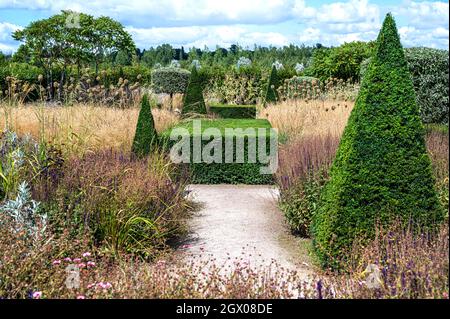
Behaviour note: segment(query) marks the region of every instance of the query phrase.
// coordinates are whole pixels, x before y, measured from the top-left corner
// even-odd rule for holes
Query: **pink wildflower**
[[[81,255],[84,257],[90,257],[91,255],[91,253],[90,252],[86,252]]]
[[[164,260],[160,260],[157,262],[157,266],[164,266],[166,263],[166,261]]]
[[[53,265],[57,265],[61,264],[61,260],[54,260],[52,263]]]
[[[83,295],[79,295],[79,297],[78,295],[76,299],[85,299],[85,296]]]
[[[96,263],[95,265],[95,262],[91,261],[88,261],[87,264],[88,267],[95,267]]]
[[[74,260],[73,258],[73,262],[78,263],[79,263],[81,262],[81,258],[75,258]]]
[[[86,266],[86,264],[84,263],[79,263],[78,266],[80,268],[85,268]]]
[[[97,284],[97,287],[99,287],[103,289],[108,289],[112,288],[112,284],[108,282],[104,283],[105,282],[101,282]]]
[[[35,291],[34,293],[33,291],[32,298],[35,299],[40,299],[42,296],[42,292],[40,291]]]
[[[73,261],[72,260],[70,257],[66,257],[65,259],[64,257],[64,261],[69,262]]]

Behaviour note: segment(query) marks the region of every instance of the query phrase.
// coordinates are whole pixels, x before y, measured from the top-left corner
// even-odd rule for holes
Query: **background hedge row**
[[[210,113],[215,114],[222,118],[241,119],[247,119],[256,118],[256,105],[236,105],[214,104],[210,104],[209,109]]]
[[[424,123],[429,123],[448,124],[449,110],[449,52],[445,50],[419,47],[420,48],[410,48],[404,49],[405,57],[413,82],[417,100],[420,108],[421,117]],[[370,57],[362,62],[361,66],[360,77],[362,81],[371,60]]]

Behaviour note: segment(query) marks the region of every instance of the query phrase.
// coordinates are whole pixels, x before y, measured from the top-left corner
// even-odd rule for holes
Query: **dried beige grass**
[[[79,104],[79,105],[59,107],[46,107],[42,105],[35,105],[15,107],[10,107],[6,105],[1,105],[0,126],[4,128],[8,128],[15,131],[19,134],[29,134],[36,139],[43,140],[62,146],[63,150],[70,153],[76,153],[105,148],[111,148],[125,150],[130,150],[134,135],[139,112],[139,108],[123,109],[110,108],[93,105]],[[178,116],[174,113],[167,110],[153,109],[154,118],[157,131],[160,132],[178,122]]]
[[[259,112],[259,118],[268,119],[274,128],[278,129],[279,133],[288,137],[291,139],[303,136],[320,135],[325,135],[330,134],[340,136],[347,123],[349,115],[355,103],[350,101],[314,100],[288,100],[278,103],[269,105],[264,109]]]

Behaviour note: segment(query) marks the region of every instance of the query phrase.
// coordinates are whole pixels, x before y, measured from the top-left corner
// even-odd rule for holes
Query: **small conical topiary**
[[[315,250],[324,267],[339,268],[346,262],[355,239],[365,240],[374,237],[376,224],[387,225],[394,221],[408,222],[423,227],[432,227],[442,220],[444,216],[435,191],[430,159],[427,153],[424,136],[425,132],[420,116],[412,81],[408,69],[394,19],[389,13],[385,19],[377,40],[375,55],[369,65],[361,86],[358,97],[342,137],[330,174],[330,179],[323,189],[319,210],[313,217],[312,231]]]
[[[132,146],[132,152],[139,156],[145,156],[149,154],[153,146],[157,143],[158,139],[153,116],[151,110],[151,108],[147,94],[145,94],[141,101],[141,107],[137,123],[136,131],[134,139]]]
[[[206,114],[207,112],[206,107],[203,96],[201,82],[195,65],[192,69],[189,82],[183,101],[183,105],[182,114],[186,115],[187,114]]]
[[[273,103],[277,101],[278,100],[278,96],[277,89],[279,86],[279,81],[276,68],[273,64],[267,88],[265,99],[265,104],[268,103]]]

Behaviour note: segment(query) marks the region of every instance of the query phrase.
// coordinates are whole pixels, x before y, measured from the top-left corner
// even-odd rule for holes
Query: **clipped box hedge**
[[[266,134],[265,138],[266,154],[270,154],[270,140],[274,139],[276,144],[276,134],[268,134],[271,127],[270,123],[266,120],[236,119],[223,119],[213,120],[203,119],[201,122],[202,133],[206,128],[217,128],[221,131],[222,135],[220,142],[222,146],[222,163],[207,163],[203,162],[197,163],[193,163],[193,138],[195,134],[193,131],[193,120],[183,122],[177,126],[167,130],[160,135],[163,142],[169,149],[182,139],[180,135],[177,140],[170,140],[172,129],[177,128],[183,128],[187,129],[190,139],[191,156],[190,163],[179,165],[187,165],[192,176],[192,183],[199,184],[273,184],[273,174],[260,174],[260,168],[268,165],[259,161],[258,146],[258,139],[256,139],[256,162],[252,163],[248,161],[248,155],[249,139],[258,137],[257,129],[261,128],[265,130]],[[232,137],[233,145],[232,147],[233,153],[232,163],[225,163],[225,147],[226,139]],[[255,128],[256,134],[225,134],[225,128],[241,128],[244,130],[248,128]],[[244,163],[236,163],[236,156],[238,152],[243,152],[244,158]],[[215,138],[211,137],[209,139],[201,141],[202,148],[211,142]],[[242,141],[242,145],[237,143],[238,139]]]
[[[209,109],[210,113],[214,113],[222,118],[235,119],[252,119],[256,118],[256,105],[241,105],[219,104],[210,104]]]

